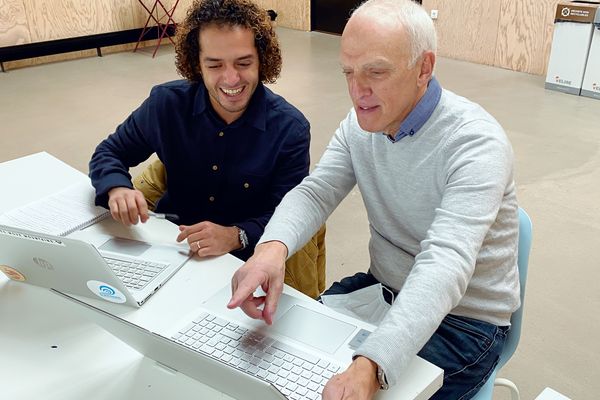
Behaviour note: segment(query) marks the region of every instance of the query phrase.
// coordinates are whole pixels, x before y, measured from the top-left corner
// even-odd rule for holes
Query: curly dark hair
[[[177,26],[175,45],[176,53],[176,59],[175,63],[178,71],[184,78],[194,82],[202,81],[200,66],[199,32],[204,27],[210,24],[216,24],[220,26],[239,26],[250,29],[254,32],[254,39],[259,59],[259,80],[264,83],[274,83],[280,74],[282,62],[279,43],[267,12],[250,0],[195,0],[187,12],[185,20]]]

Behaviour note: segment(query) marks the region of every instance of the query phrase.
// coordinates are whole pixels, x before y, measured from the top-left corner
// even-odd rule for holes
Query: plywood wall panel
[[[31,42],[23,0],[0,0],[0,47],[23,44]]]
[[[495,50],[500,14],[500,5],[499,0],[423,0],[423,6],[428,12],[432,9],[438,9],[438,18],[435,22],[438,35],[438,54],[444,56],[484,64],[493,65],[495,58]]]
[[[514,70],[541,75],[545,74],[548,61],[552,38],[554,16],[558,0],[502,0],[501,7],[498,34],[498,41],[496,49],[494,65]]]
[[[148,15],[138,0],[129,0],[132,12],[133,24],[133,28],[140,28],[144,26],[146,19]],[[143,0],[147,7],[151,8],[152,6],[150,0]]]
[[[427,10],[438,9],[439,16],[435,23],[439,36],[438,53],[443,56],[543,75],[547,67],[552,38],[554,11],[559,0],[423,0],[423,5]],[[148,15],[137,0],[0,0],[0,46],[5,46],[109,32],[142,27]],[[278,26],[310,31],[310,0],[255,0],[261,7],[278,11]],[[175,21],[181,21],[194,0],[180,0],[175,13]],[[69,55],[56,55],[45,59],[62,59],[74,57],[76,52]],[[163,0],[167,5],[172,6],[175,0]],[[142,0],[151,7],[155,0]],[[26,65],[29,61],[23,61],[19,64]],[[90,52],[81,52],[82,57]]]
[[[24,4],[27,11],[28,24],[30,28],[31,40],[34,42],[75,37],[94,34],[110,32],[135,28],[132,11],[129,1],[115,0],[60,0],[48,1],[24,0]]]
[[[182,21],[186,17],[187,11],[191,6],[194,2],[194,0],[180,0],[175,11],[174,16],[175,21],[178,22]]]
[[[263,5],[266,9],[274,9],[278,14],[277,22],[279,26],[289,28],[307,31],[310,31],[310,0],[273,0],[269,6]],[[268,3],[265,1],[258,1],[258,3]]]
[[[5,46],[103,33],[143,27],[149,15],[138,0],[54,0],[41,2],[36,0],[0,0],[0,46]],[[278,26],[310,31],[310,0],[254,0],[265,9],[275,9],[278,13]],[[4,63],[7,69],[11,69],[44,63],[91,56],[95,55],[95,49],[75,52]],[[194,0],[180,0],[174,14],[175,21],[180,22],[185,16],[188,8],[193,4]],[[102,51],[109,52],[130,50],[131,44]],[[170,9],[176,0],[163,0],[164,4]],[[150,10],[155,0],[143,0]],[[159,9],[158,16],[164,16],[164,11]],[[165,17],[160,22],[167,22]]]
[[[295,29],[309,31],[310,29],[310,0],[254,0],[257,4],[266,9],[273,9],[277,11],[278,15],[277,22],[279,26]],[[133,11],[133,15],[136,27],[143,27],[149,14],[143,8],[138,0],[130,0]],[[195,0],[180,0],[174,12],[174,21],[179,22],[185,18],[188,8],[192,6]],[[176,0],[165,0],[165,4],[170,11]],[[150,10],[155,0],[143,0]],[[158,16],[164,17],[164,11],[159,8]],[[166,22],[166,18],[162,18],[161,22]]]

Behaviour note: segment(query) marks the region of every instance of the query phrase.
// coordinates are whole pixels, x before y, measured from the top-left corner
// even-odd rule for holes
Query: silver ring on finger
[[[200,241],[196,241],[195,243],[199,252],[200,248],[201,249]]]

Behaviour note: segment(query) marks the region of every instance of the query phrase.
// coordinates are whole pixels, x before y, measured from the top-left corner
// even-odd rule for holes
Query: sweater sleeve
[[[425,237],[420,244],[420,252],[416,255],[414,264],[392,307],[380,325],[357,350],[355,354],[367,357],[382,367],[390,384],[394,385],[399,381],[403,370],[434,333],[444,318],[461,301],[474,271],[478,254],[486,236],[496,218],[506,190],[512,180],[512,149],[499,126],[488,121],[477,120],[469,123],[450,133],[437,166],[437,178],[442,189],[441,204],[435,209],[434,217]]]

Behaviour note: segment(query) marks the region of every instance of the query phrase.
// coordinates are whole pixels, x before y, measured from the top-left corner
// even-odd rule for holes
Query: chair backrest
[[[519,208],[519,229],[518,252],[518,266],[520,282],[520,292],[521,306],[511,315],[511,328],[508,333],[502,354],[500,356],[497,369],[502,368],[511,357],[515,351],[519,342],[521,331],[522,319],[529,258],[532,238],[532,223],[530,217],[523,209]]]

